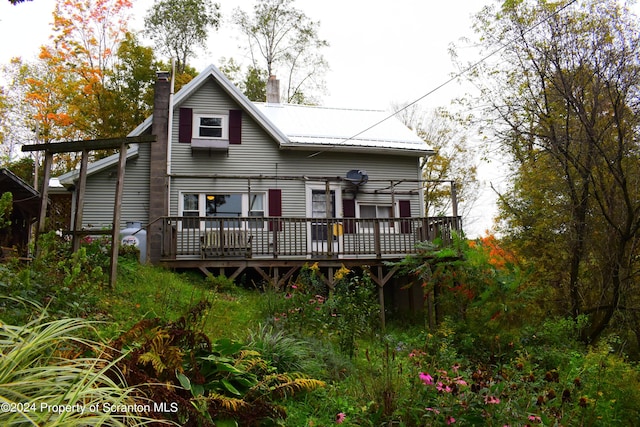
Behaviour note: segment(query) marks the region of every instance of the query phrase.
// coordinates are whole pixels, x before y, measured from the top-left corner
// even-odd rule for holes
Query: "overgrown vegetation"
[[[640,416],[640,378],[638,368],[623,352],[630,345],[622,338],[611,334],[589,347],[579,341],[580,332],[589,325],[589,318],[569,319],[547,317],[538,306],[539,295],[531,285],[534,270],[492,236],[472,241],[457,239],[452,246],[425,245],[420,253],[400,261],[396,275],[408,275],[411,286],[420,286],[431,309],[424,312],[424,322],[409,324],[388,319],[387,329],[381,330],[377,289],[366,270],[352,271],[342,267],[332,278],[324,277],[316,264],[309,264],[284,289],[245,290],[223,276],[202,276],[138,265],[135,256],[121,255],[117,288],[109,290],[103,277],[107,253],[100,242],[90,242],[72,257],[54,236],[45,237],[41,258],[30,265],[16,263],[0,266],[0,280],[5,294],[18,295],[48,306],[46,320],[34,305],[4,300],[1,313],[3,334],[19,337],[39,335],[12,331],[24,330],[46,331],[45,324],[60,329],[60,334],[49,334],[52,344],[28,345],[34,360],[46,371],[81,366],[94,375],[96,370],[107,377],[88,382],[99,388],[105,385],[124,401],[139,404],[140,412],[102,414],[130,424],[165,420],[181,425],[271,425],[310,426],[339,424],[356,426],[495,425],[631,426]],[[66,402],[67,389],[38,393],[45,385],[11,395],[12,402]],[[12,360],[16,360],[8,344],[3,347],[0,388],[4,397],[17,390]],[[101,341],[90,340],[91,328],[82,327],[91,321]],[[40,425],[56,425],[53,418],[40,421]]]

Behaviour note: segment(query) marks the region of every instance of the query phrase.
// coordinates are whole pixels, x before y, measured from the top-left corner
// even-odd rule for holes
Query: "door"
[[[336,218],[337,207],[336,204],[336,193],[340,191],[336,189],[329,189],[311,188],[310,193],[310,216],[313,220],[311,221],[309,233],[310,251],[313,255],[337,254],[340,246],[341,233],[339,231],[341,225]]]

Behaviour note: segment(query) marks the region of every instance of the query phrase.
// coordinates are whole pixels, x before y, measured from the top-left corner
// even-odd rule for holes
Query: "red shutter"
[[[282,216],[282,189],[268,189],[268,205],[269,203],[268,216],[271,217],[278,217]],[[271,231],[275,230],[279,231],[282,229],[282,225],[280,221],[269,221],[269,230]]]
[[[355,234],[355,220],[352,218],[355,218],[355,199],[342,199],[343,211],[343,229],[345,234]],[[346,219],[350,217],[352,219]]]
[[[398,202],[399,212],[399,216],[402,218],[411,218],[411,209],[410,200],[399,200]],[[401,233],[411,233],[411,221],[405,220],[400,222]]]
[[[180,108],[179,113],[179,130],[178,141],[181,143],[191,143],[192,135],[192,126],[193,116],[191,108]]]
[[[242,114],[242,110],[229,110],[229,144],[241,144]]]

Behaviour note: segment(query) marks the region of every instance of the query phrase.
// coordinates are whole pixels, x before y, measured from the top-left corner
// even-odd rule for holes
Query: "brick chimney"
[[[279,80],[274,75],[270,75],[267,81],[266,88],[266,102],[272,104],[280,104],[280,99]]]
[[[168,132],[171,84],[169,72],[157,72],[157,79],[155,85],[155,90],[153,110],[153,119],[151,131],[157,138],[156,142],[150,144],[150,169],[149,200],[149,221],[155,221],[150,224],[148,235],[149,249],[149,260],[155,265],[161,258],[162,228],[162,222],[154,220],[169,215],[167,194],[168,190],[167,162]]]

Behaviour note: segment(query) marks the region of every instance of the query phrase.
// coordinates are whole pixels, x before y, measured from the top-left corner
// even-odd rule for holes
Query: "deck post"
[[[381,258],[382,253],[381,248],[381,242],[380,223],[378,219],[374,219],[374,246],[375,254],[376,258]],[[380,278],[382,279],[381,275]]]
[[[386,326],[385,311],[384,287],[383,276],[384,276],[383,271],[383,267],[378,265],[378,279],[377,281],[379,302],[380,308],[380,315],[381,327],[384,332]]]

